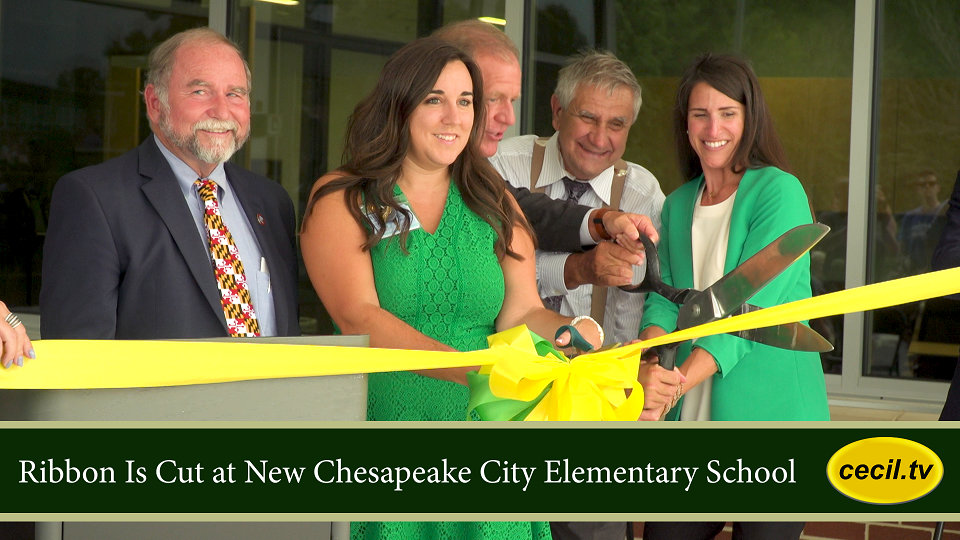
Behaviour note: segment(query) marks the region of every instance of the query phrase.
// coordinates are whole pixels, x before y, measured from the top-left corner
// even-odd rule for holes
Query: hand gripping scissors
[[[641,235],[640,240],[644,247],[647,260],[646,275],[640,285],[619,287],[623,290],[635,293],[654,292],[679,305],[677,331],[731,316],[763,309],[746,303],[754,295],[819,242],[830,230],[828,226],[818,223],[798,226],[786,232],[704,290],[675,288],[662,282],[657,248],[648,237]],[[731,333],[741,338],[779,348],[798,351],[827,352],[834,347],[819,334],[806,325],[797,322]],[[646,359],[656,355],[661,366],[671,371],[675,366],[678,343],[652,347],[643,354]]]

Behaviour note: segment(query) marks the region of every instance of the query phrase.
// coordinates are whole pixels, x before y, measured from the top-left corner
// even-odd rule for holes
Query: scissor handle
[[[572,325],[564,325],[559,327],[554,338],[556,339],[560,337],[564,331],[570,332],[571,339],[568,345],[582,352],[590,352],[594,350],[593,345],[583,337],[581,333]]]
[[[679,344],[666,344],[652,347],[646,350],[641,357],[643,359],[649,360],[655,355],[657,357],[659,365],[668,371],[672,371],[676,364],[677,349]]]
[[[649,237],[641,233],[638,240],[643,244],[647,262],[645,275],[641,283],[635,286],[620,286],[621,290],[634,293],[641,293],[656,292],[672,302],[679,304],[684,304],[695,291],[691,289],[679,289],[665,284],[662,280],[661,276],[659,256],[656,246]]]

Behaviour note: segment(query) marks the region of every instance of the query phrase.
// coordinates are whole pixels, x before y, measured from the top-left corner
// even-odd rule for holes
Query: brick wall
[[[800,540],[932,540],[936,524],[932,522],[808,522]],[[960,540],[960,522],[946,522],[941,540]],[[731,540],[731,529],[729,524],[715,540]],[[643,523],[634,523],[634,536],[637,540],[642,539]]]

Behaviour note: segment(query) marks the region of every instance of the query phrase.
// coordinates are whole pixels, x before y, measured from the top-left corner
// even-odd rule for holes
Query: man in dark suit
[[[275,182],[225,162],[243,145],[250,133],[250,72],[237,46],[212,29],[197,28],[173,36],[151,52],[144,98],[153,134],[137,148],[104,163],[67,174],[55,185],[44,249],[40,302],[42,338],[111,339],[202,338],[224,336],[299,336],[294,204],[283,188]]]
[[[932,263],[932,271],[960,267],[960,171],[958,175],[946,212],[946,222],[938,244],[934,251]],[[960,359],[957,365],[940,418],[940,420],[960,421]]]

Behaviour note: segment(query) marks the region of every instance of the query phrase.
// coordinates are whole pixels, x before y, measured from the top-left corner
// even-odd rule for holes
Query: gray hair
[[[620,87],[625,87],[633,93],[633,122],[637,117],[642,103],[641,88],[636,78],[628,66],[608,51],[587,49],[574,56],[572,62],[560,70],[557,85],[554,93],[557,97],[562,107],[566,109],[574,98],[577,90],[582,85],[587,84],[606,90],[609,96]]]
[[[153,49],[150,53],[148,59],[148,71],[146,79],[146,85],[152,85],[157,96],[164,107],[168,107],[168,87],[176,53],[182,46],[190,44],[198,44],[215,45],[222,44],[227,45],[235,51],[243,63],[246,76],[248,93],[250,91],[252,76],[249,66],[237,44],[220,33],[208,27],[199,27],[175,34]]]
[[[476,60],[476,54],[488,54],[505,61],[519,61],[520,52],[516,46],[504,32],[493,25],[476,19],[471,19],[448,24],[433,32],[433,36],[448,41]]]

